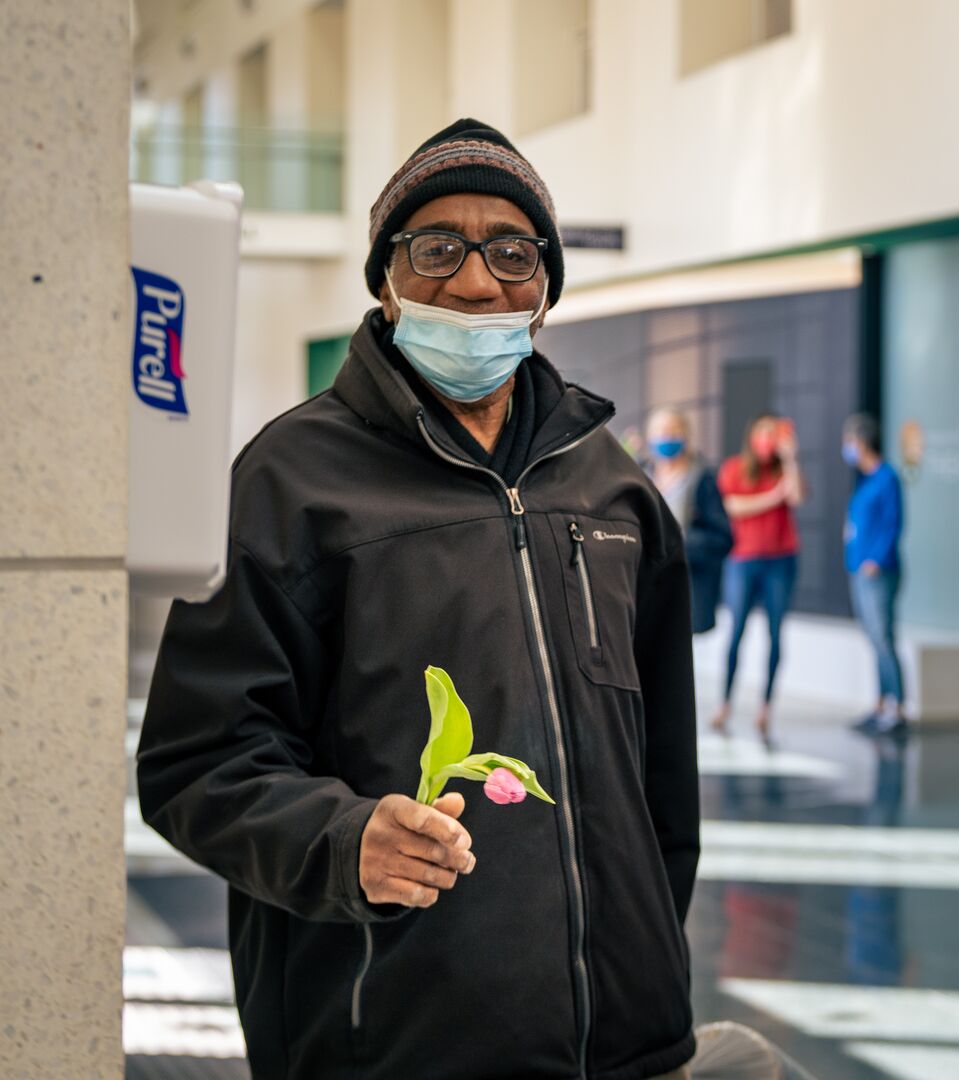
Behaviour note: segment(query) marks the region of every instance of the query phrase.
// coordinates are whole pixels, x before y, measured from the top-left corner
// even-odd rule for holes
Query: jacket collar
[[[333,391],[364,421],[422,445],[423,440],[420,424],[426,420],[424,408],[401,374],[384,354],[377,339],[376,325],[381,317],[378,307],[368,311],[351,341],[347,358],[333,383]],[[612,402],[573,384],[563,384],[563,392],[557,405],[545,419],[532,440],[530,460],[555,452],[609,421],[615,412]],[[463,457],[463,453],[435,423],[429,428],[431,437],[455,457]],[[537,352],[537,359],[548,366],[548,361]]]

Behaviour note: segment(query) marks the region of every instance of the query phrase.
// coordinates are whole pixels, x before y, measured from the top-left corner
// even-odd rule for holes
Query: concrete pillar
[[[126,449],[129,260],[127,175],[130,80],[130,0],[89,0],[80,11],[72,0],[6,0],[0,8],[0,436],[0,1076],[14,1080],[121,1078],[123,1071],[121,1028],[125,881],[122,828],[123,824],[127,614],[127,577],[124,567],[127,498]]]

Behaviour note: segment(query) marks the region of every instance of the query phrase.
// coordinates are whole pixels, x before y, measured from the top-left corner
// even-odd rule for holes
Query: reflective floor
[[[845,728],[850,717],[784,702],[777,719],[777,751],[767,755],[750,733],[748,713],[735,720],[730,738],[702,737],[703,859],[688,928],[693,960],[693,992],[697,1022],[733,1018],[761,1030],[821,1080],[959,1077],[959,850],[959,729],[937,727],[904,740],[862,737]],[[701,716],[709,716],[708,702],[702,702]]]
[[[742,713],[734,716],[729,738],[702,733],[703,858],[688,928],[693,960],[693,996],[697,1024],[720,1019],[741,1021],[763,1032],[820,1080],[921,1080],[959,1076],[959,729],[937,725],[905,740],[867,738],[848,731],[848,715],[785,701],[776,712],[775,750],[769,752],[751,735],[745,691]],[[131,797],[127,833],[129,896],[125,967],[127,1076],[133,1078],[248,1078],[232,995],[226,940],[225,885],[177,856],[142,825]],[[132,703],[129,749],[136,747],[137,705]],[[703,698],[699,715],[708,717],[712,702]]]

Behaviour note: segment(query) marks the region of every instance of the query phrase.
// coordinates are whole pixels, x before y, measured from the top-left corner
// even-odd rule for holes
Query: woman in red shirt
[[[732,634],[729,647],[724,700],[711,722],[714,729],[725,733],[741,638],[752,606],[761,601],[769,623],[770,645],[765,695],[757,719],[757,731],[769,746],[769,714],[775,676],[780,657],[780,634],[783,617],[788,609],[796,574],[799,540],[793,510],[803,499],[803,480],[796,460],[797,444],[792,423],[771,413],[758,416],[747,426],[742,453],[725,461],[716,479],[733,529],[734,544],[726,566],[725,599],[732,616]]]

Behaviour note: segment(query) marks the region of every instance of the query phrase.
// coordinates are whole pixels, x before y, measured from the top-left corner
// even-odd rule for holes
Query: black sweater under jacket
[[[249,444],[234,466],[228,575],[209,602],[173,604],[155,671],[137,762],[143,817],[175,846],[229,881],[230,938],[238,1004],[255,1080],[637,1080],[674,1069],[693,1056],[687,948],[682,930],[698,858],[698,804],[688,582],[680,531],[646,477],[603,428],[613,412],[610,403],[570,385],[533,436],[527,466],[513,490],[467,458],[384,355],[367,315],[333,388],[275,419]],[[391,792],[415,794],[429,721],[422,671],[431,663],[447,669],[472,713],[476,751],[493,750],[527,761],[557,802],[496,806],[472,782],[454,781],[468,801],[462,821],[472,835],[477,868],[425,910],[368,904],[358,883],[359,838],[377,799]]]

